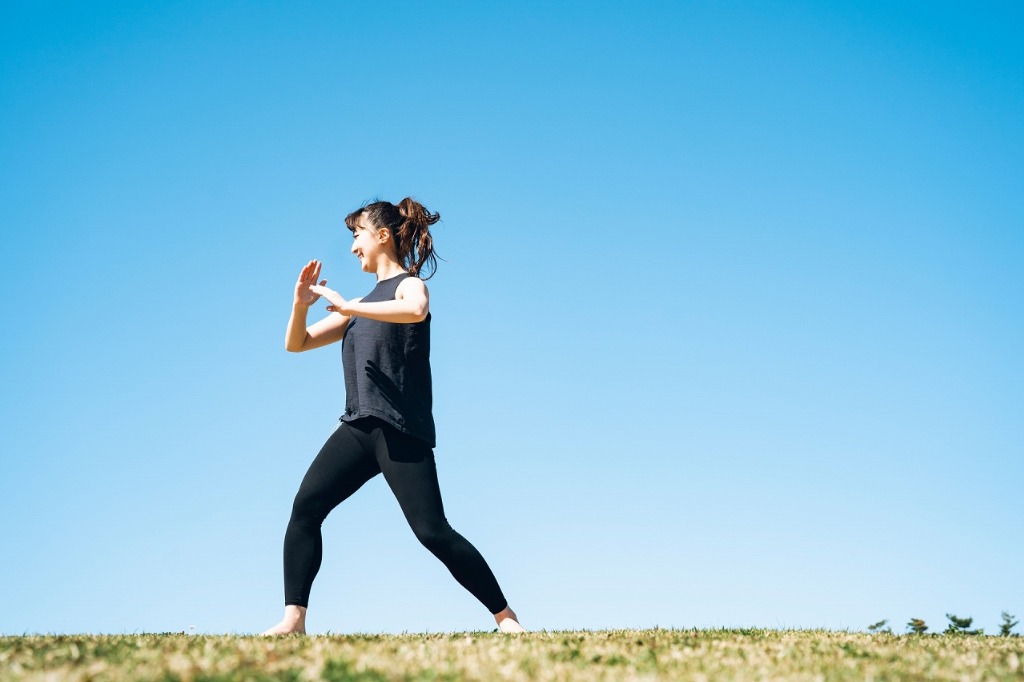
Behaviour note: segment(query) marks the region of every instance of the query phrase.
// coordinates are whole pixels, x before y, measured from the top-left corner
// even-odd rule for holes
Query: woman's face
[[[382,237],[387,237],[387,233],[376,232],[369,227],[369,223],[364,215],[360,215],[354,222],[355,226],[351,251],[359,260],[362,270],[368,272],[375,272],[378,256],[384,249],[382,242]]]

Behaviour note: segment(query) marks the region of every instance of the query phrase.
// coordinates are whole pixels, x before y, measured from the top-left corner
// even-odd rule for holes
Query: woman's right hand
[[[310,286],[317,284],[317,278],[321,271],[322,261],[312,260],[302,269],[295,287],[294,305],[296,306],[308,308],[320,298],[320,294],[315,293],[309,289]],[[325,279],[319,282],[320,285],[326,285],[327,280]]]

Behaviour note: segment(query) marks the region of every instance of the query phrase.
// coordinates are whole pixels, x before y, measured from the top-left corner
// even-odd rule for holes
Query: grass
[[[1024,680],[1024,637],[873,634],[840,631],[745,629],[693,630],[656,628],[641,630],[585,630],[541,631],[511,635],[484,631],[441,634],[263,636],[159,634],[117,635],[51,635],[0,637],[0,680],[159,680],[163,681],[272,680],[446,681],[451,680],[830,680]]]

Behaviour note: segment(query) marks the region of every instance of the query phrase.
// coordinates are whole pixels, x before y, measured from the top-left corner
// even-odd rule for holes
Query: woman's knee
[[[291,521],[295,522],[314,521],[322,523],[329,511],[317,495],[310,494],[304,491],[300,490],[296,495],[293,501],[291,513]]]
[[[420,523],[413,526],[413,530],[416,537],[421,544],[429,550],[433,552],[443,551],[452,547],[459,537],[452,527],[446,522],[442,523]]]

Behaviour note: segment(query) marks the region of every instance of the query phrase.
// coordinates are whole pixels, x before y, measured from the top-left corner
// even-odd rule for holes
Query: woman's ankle
[[[286,605],[284,619],[285,621],[304,624],[306,615],[307,607],[296,605]]]
[[[513,620],[517,620],[517,618],[514,611],[507,605],[503,610],[493,615],[496,621],[500,623],[503,619],[508,618],[512,618]]]

